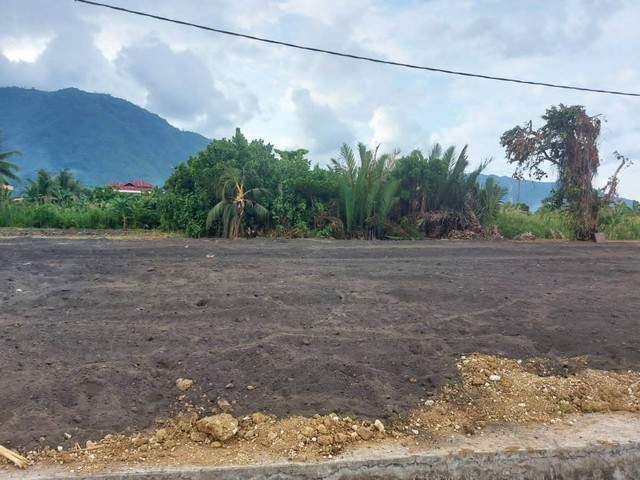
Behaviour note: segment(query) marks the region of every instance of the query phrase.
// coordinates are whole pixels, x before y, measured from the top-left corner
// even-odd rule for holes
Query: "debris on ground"
[[[133,466],[200,465],[212,466],[253,463],[272,460],[315,461],[327,459],[359,447],[418,438],[435,443],[452,434],[471,436],[481,433],[488,425],[569,423],[568,417],[572,414],[619,411],[640,413],[640,372],[631,371],[616,373],[587,368],[581,357],[560,362],[541,359],[515,360],[479,354],[461,357],[458,364],[459,378],[428,399],[423,399],[405,420],[385,424],[379,419],[358,419],[334,414],[280,418],[262,413],[235,417],[229,413],[202,415],[197,408],[177,414],[174,418],[156,421],[153,429],[127,435],[109,435],[98,441],[87,441],[84,447],[78,444],[68,449],[47,447],[26,453],[29,464],[64,465],[79,473],[97,472]],[[231,406],[222,399],[218,404],[222,410]]]

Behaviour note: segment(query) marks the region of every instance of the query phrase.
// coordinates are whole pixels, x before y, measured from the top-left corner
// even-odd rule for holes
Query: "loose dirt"
[[[0,444],[30,454],[30,461],[75,462],[87,469],[106,468],[114,462],[176,463],[249,462],[267,458],[316,459],[336,455],[359,444],[445,434],[474,435],[493,422],[561,422],[575,412],[638,411],[640,352],[637,344],[639,297],[633,293],[640,274],[639,244],[630,243],[595,244],[439,241],[423,242],[338,242],[307,240],[197,240],[157,237],[142,239],[81,238],[0,237],[0,335],[0,365],[4,373],[0,398]],[[198,428],[199,418],[228,413],[237,423],[237,432],[222,442]]]

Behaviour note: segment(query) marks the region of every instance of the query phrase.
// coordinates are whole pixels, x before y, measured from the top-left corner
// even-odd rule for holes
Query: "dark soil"
[[[39,445],[67,445],[131,428],[147,428],[155,418],[171,415],[179,392],[174,383],[180,377],[193,379],[197,386],[184,398],[202,406],[222,398],[234,403],[236,415],[260,411],[278,415],[326,413],[385,419],[398,418],[455,376],[459,355],[478,352],[515,358],[544,357],[550,359],[549,368],[562,371],[564,357],[585,356],[590,367],[614,370],[640,369],[639,318],[640,245],[633,243],[522,243],[501,241],[347,242],[311,240],[238,240],[63,238],[0,237],[0,445],[27,448]],[[568,362],[565,369],[568,375],[577,362]]]

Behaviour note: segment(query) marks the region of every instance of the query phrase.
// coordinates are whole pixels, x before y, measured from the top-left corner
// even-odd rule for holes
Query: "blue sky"
[[[602,164],[597,182],[603,185],[615,167],[614,149],[637,161],[623,173],[620,191],[626,197],[640,199],[640,99],[493,82],[372,64],[262,44],[151,20],[66,0],[4,0],[0,24],[0,86],[17,86],[53,90],[70,87],[122,97],[164,117],[175,126],[214,138],[229,137],[238,125],[249,138],[263,138],[279,148],[308,148],[312,162],[326,164],[344,142],[382,143],[382,151],[428,149],[435,142],[447,145],[468,146],[473,163],[494,158],[487,172],[509,176],[514,169],[506,163],[498,141],[502,132],[529,119],[540,125],[539,118],[551,104],[584,105],[590,114],[601,114],[608,120],[603,125],[600,149]],[[640,92],[640,30],[635,26],[640,16],[640,2],[631,0],[441,0],[395,2],[378,0],[259,0],[202,2],[194,0],[103,0],[111,4],[204,25],[311,46],[425,66],[596,88]]]

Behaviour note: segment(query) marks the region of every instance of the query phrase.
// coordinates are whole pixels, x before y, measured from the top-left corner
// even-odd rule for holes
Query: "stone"
[[[196,423],[196,428],[201,432],[208,434],[215,440],[223,442],[233,437],[238,431],[238,422],[234,417],[226,413],[222,413],[222,414],[210,416],[203,418]]]
[[[493,382],[495,382],[501,380],[501,376],[499,375],[493,374],[489,376],[489,380]]]
[[[358,436],[362,439],[366,441],[371,439],[373,437],[373,433],[368,428],[364,427],[359,427],[356,432]]]
[[[163,443],[167,440],[168,436],[167,430],[163,428],[161,429],[156,430],[155,434],[155,438],[158,443]]]
[[[316,432],[315,429],[309,426],[303,426],[301,430],[301,434],[308,438],[310,438],[314,436]]]
[[[222,399],[217,402],[218,406],[223,413],[227,413],[229,414],[233,413],[233,406],[226,400]]]
[[[385,427],[382,422],[378,419],[376,419],[374,423],[374,427],[381,433],[385,433]]]
[[[176,381],[176,385],[179,390],[183,392],[184,392],[192,388],[194,384],[194,381],[190,379],[178,378]]]
[[[316,427],[317,432],[322,435],[326,435],[328,433],[328,429],[327,428],[324,424],[321,424]]]
[[[251,421],[256,424],[266,423],[269,419],[269,417],[268,416],[262,413],[258,412],[251,414]]]
[[[193,431],[190,433],[190,437],[191,441],[201,443],[205,442],[208,438],[208,436],[206,433],[198,431]]]

